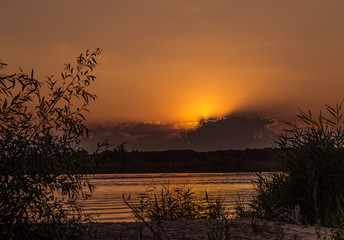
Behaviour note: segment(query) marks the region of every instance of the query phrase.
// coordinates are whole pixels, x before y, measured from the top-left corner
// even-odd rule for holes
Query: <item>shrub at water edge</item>
[[[92,73],[97,63],[95,59],[101,52],[99,48],[93,52],[87,52],[78,56],[75,68],[69,64],[65,64],[65,71],[59,77],[49,77],[44,81],[40,81],[34,78],[33,70],[29,76],[21,70],[17,73],[11,74],[0,72],[0,213],[0,239],[77,239],[82,238],[83,232],[79,224],[89,218],[81,213],[81,209],[75,200],[81,197],[87,197],[93,188],[85,178],[87,170],[81,158],[85,156],[78,151],[79,144],[88,136],[88,130],[84,123],[84,113],[88,111],[88,107],[91,101],[95,99],[95,95],[88,92],[87,88],[94,81],[95,77]],[[6,64],[0,62],[0,70],[4,71]]]
[[[319,221],[322,226],[333,227],[337,227],[343,222],[344,216],[344,136],[342,107],[343,103],[332,107],[326,104],[326,115],[321,114],[315,119],[310,111],[306,112],[300,111],[296,121],[288,123],[289,129],[279,136],[275,142],[277,148],[279,149],[277,157],[279,161],[279,166],[280,172],[274,173],[269,176],[258,175],[259,179],[255,184],[256,192],[251,206],[256,214],[270,218],[316,225]]]

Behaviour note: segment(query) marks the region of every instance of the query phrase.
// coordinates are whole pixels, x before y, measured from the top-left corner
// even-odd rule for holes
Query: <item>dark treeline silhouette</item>
[[[231,150],[227,150],[204,152],[200,152],[192,150],[177,150],[155,151],[136,151],[128,152],[122,148],[115,148],[113,151],[107,150],[95,155],[95,173],[147,173],[170,172],[238,172],[242,171],[247,172],[255,171],[259,172],[272,171],[276,170],[275,161],[274,157],[276,150],[271,148],[259,149]]]

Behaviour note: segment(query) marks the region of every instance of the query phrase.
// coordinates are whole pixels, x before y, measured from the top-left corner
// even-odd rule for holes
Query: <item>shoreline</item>
[[[162,224],[162,228],[166,233],[170,240],[177,240],[181,239],[186,240],[198,240],[209,239],[207,234],[218,234],[222,231],[223,233],[229,229],[230,239],[253,240],[291,239],[313,240],[317,238],[316,230],[314,226],[302,226],[291,224],[269,221],[257,218],[253,219],[249,217],[244,218],[239,218],[228,220],[228,224],[227,226],[219,220],[189,220],[181,221],[165,222]],[[142,233],[143,239],[154,239],[154,234],[141,222],[114,222],[112,223],[90,223],[92,229],[95,230],[100,239],[107,240],[120,239],[124,240],[139,239]],[[163,232],[159,231],[156,223],[148,222],[149,225],[164,239],[169,239],[165,237]],[[330,229],[326,228],[321,228],[322,237],[326,232],[330,233]]]
[[[277,151],[276,149],[268,148],[262,149],[228,150],[209,151],[207,152],[200,152],[192,150],[175,150],[153,151],[126,151],[108,150],[92,155],[85,153],[84,160],[92,160],[91,172],[108,174],[113,173],[184,173],[191,172],[195,173],[210,172],[259,172],[276,171],[277,169],[274,157]]]
[[[87,175],[104,174],[114,174],[118,175],[133,174],[171,174],[175,173],[179,174],[183,173],[187,174],[192,173],[207,174],[211,174],[230,173],[258,173],[262,172],[267,173],[272,173],[276,172],[276,169],[271,170],[270,168],[270,170],[262,171],[178,171],[180,172],[174,171],[176,172],[168,171],[154,171],[156,172],[150,171],[152,172],[147,171],[127,172],[102,172],[102,171],[91,173],[87,173]]]

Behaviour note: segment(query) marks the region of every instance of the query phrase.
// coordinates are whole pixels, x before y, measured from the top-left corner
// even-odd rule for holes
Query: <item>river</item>
[[[205,189],[210,197],[224,196],[226,205],[229,207],[230,211],[234,212],[234,208],[238,199],[238,194],[246,203],[250,200],[253,190],[252,181],[257,180],[256,173],[247,173],[239,172],[237,173],[158,173],[136,174],[96,174],[89,180],[96,188],[92,196],[88,199],[81,202],[84,208],[86,213],[93,215],[98,222],[127,222],[134,221],[129,209],[122,200],[123,193],[127,196],[130,194],[132,200],[139,199],[139,194],[144,192],[147,186],[152,185],[160,186],[162,184],[168,184],[172,187],[185,186],[190,187],[198,194],[205,196]]]

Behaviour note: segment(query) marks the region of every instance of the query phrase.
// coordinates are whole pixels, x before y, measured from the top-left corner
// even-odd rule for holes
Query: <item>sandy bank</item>
[[[314,240],[317,239],[314,226],[300,226],[289,224],[279,223],[263,220],[256,220],[252,223],[252,218],[238,218],[230,221],[230,239],[237,239],[244,240],[255,239],[259,240],[280,239],[295,239]],[[172,240],[199,240],[208,239],[208,234],[211,232],[215,234],[226,228],[217,221],[210,222],[205,220],[200,221],[188,220],[190,221],[167,222],[162,225],[164,230],[169,238]],[[95,223],[91,225],[98,233],[100,238],[104,240],[127,239],[140,239],[140,232],[142,233],[143,239],[154,239],[154,237],[150,230],[142,223],[134,222],[126,223]],[[153,223],[148,223],[157,231],[157,226]],[[209,230],[213,225],[213,231]],[[324,231],[330,229],[321,229]],[[163,233],[159,233],[163,236]],[[167,239],[165,236],[163,239]]]

